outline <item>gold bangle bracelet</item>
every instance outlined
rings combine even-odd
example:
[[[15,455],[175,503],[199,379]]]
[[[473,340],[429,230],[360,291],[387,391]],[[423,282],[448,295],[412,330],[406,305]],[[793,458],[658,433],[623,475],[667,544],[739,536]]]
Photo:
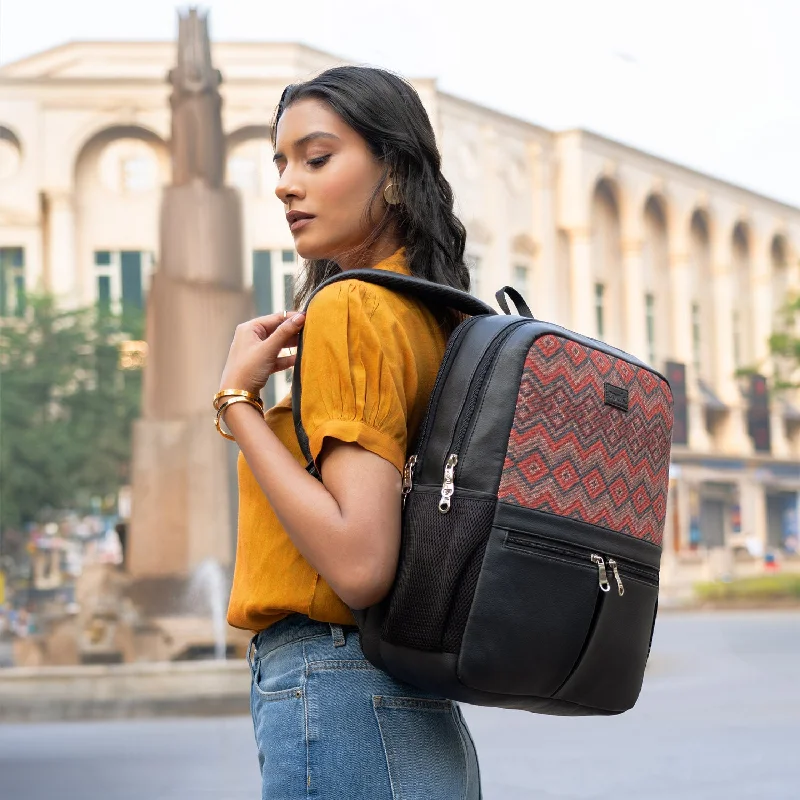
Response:
[[[224,389],[215,394],[213,401],[213,406],[215,410],[219,409],[220,402],[223,398],[238,397],[245,398],[254,402],[263,410],[263,401],[259,395],[245,390],[229,389]]]
[[[227,433],[222,429],[221,424],[225,410],[232,405],[240,402],[244,402],[254,407],[263,415],[263,409],[261,405],[247,397],[237,395],[227,400],[218,408],[215,420],[215,426],[218,432],[226,439],[231,441],[235,441],[235,437],[231,434]]]

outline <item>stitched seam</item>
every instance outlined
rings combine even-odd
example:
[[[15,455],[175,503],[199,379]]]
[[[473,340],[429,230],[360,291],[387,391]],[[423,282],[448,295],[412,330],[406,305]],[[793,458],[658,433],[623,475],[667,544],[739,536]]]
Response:
[[[266,692],[260,689],[256,683],[255,688],[257,694],[263,702],[274,702],[298,697],[298,693],[302,691],[302,687],[300,686],[273,692]]]
[[[471,750],[475,759],[475,764],[478,786],[478,800],[482,800],[483,795],[482,794],[481,777],[480,764],[475,743],[466,721],[463,716],[463,713],[459,706],[459,715],[465,735],[470,742]]]
[[[303,642],[302,651],[304,663],[303,698],[304,720],[306,759],[306,796],[309,797],[311,793],[310,751],[309,733],[308,704],[308,677],[309,673],[305,642]]]
[[[549,561],[561,563],[589,572],[597,573],[597,568],[588,563],[583,563],[577,560],[571,560],[567,558],[563,558],[556,555],[522,546],[518,546],[504,541],[503,546],[504,548],[528,557],[539,558]]]
[[[451,704],[451,718],[454,724],[461,743],[461,749],[464,766],[465,778],[464,792],[461,796],[461,800],[466,800],[469,796],[469,778],[470,780],[467,749],[461,725],[457,717],[455,704]]]
[[[392,753],[383,732],[378,711],[381,706],[383,698],[380,696],[373,696],[373,711],[376,721],[378,727],[379,735],[385,755],[387,772],[390,783],[390,787],[392,795],[392,800],[403,800],[397,792],[398,787],[396,787],[391,767]]]
[[[319,660],[308,662],[308,673],[325,671],[348,670],[375,671],[376,669],[371,663],[365,660],[348,660],[332,661]]]
[[[474,422],[482,412],[487,399],[488,392],[487,387],[493,379],[494,373],[497,369],[500,360],[499,356],[502,346],[496,353],[495,361],[485,379],[484,386],[481,390],[482,394],[480,401],[480,405],[475,408],[469,424],[473,430],[465,429],[463,443],[461,448],[462,453],[466,453],[470,445],[475,426]],[[501,469],[498,481],[498,487],[496,491],[499,491],[499,485],[502,481],[502,462],[500,462]],[[503,343],[504,346],[514,334],[512,333],[507,337]],[[513,425],[516,420],[517,412],[516,407],[514,417],[512,421],[512,431]],[[508,452],[508,445],[507,443],[504,460]]]
[[[376,706],[391,709],[416,710],[451,713],[452,707],[452,702],[448,700],[439,700],[423,698],[386,696],[378,696],[374,701]]]
[[[286,647],[311,640],[325,637],[330,634],[314,634],[316,635],[303,637],[299,639],[295,639],[280,645],[279,646],[269,650],[261,656],[259,656],[257,651],[255,655],[254,662],[259,663],[266,657],[281,650]]]

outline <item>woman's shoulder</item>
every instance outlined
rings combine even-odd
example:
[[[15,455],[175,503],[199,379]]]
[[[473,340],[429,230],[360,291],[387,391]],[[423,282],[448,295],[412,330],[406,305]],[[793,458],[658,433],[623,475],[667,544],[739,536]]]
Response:
[[[357,322],[367,320],[377,324],[390,322],[398,319],[409,306],[410,298],[393,290],[354,278],[349,278],[325,287],[315,294],[308,308],[307,324],[330,324],[336,321]]]

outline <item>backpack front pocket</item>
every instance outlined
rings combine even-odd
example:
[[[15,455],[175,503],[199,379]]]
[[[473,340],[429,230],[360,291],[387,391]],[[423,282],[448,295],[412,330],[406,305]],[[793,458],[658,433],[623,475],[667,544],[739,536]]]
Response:
[[[550,697],[564,682],[580,659],[605,595],[610,591],[605,560],[601,555],[522,532],[493,528],[464,635],[459,660],[459,680],[472,689],[505,694]]]
[[[658,601],[658,572],[644,565],[612,558],[613,577],[611,590],[605,599],[584,651],[573,672],[554,697],[569,702],[580,702],[613,713],[624,711],[634,706],[640,692],[653,634]]]

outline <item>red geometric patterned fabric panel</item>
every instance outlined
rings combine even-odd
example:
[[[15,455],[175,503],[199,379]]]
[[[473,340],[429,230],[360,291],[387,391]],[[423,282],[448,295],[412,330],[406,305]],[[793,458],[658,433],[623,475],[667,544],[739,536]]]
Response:
[[[534,341],[526,359],[498,495],[501,501],[572,518],[622,532],[661,546],[666,510],[672,422],[672,396],[667,384],[646,370],[559,336],[547,334]],[[619,404],[627,389],[627,411],[606,403],[606,397]]]

